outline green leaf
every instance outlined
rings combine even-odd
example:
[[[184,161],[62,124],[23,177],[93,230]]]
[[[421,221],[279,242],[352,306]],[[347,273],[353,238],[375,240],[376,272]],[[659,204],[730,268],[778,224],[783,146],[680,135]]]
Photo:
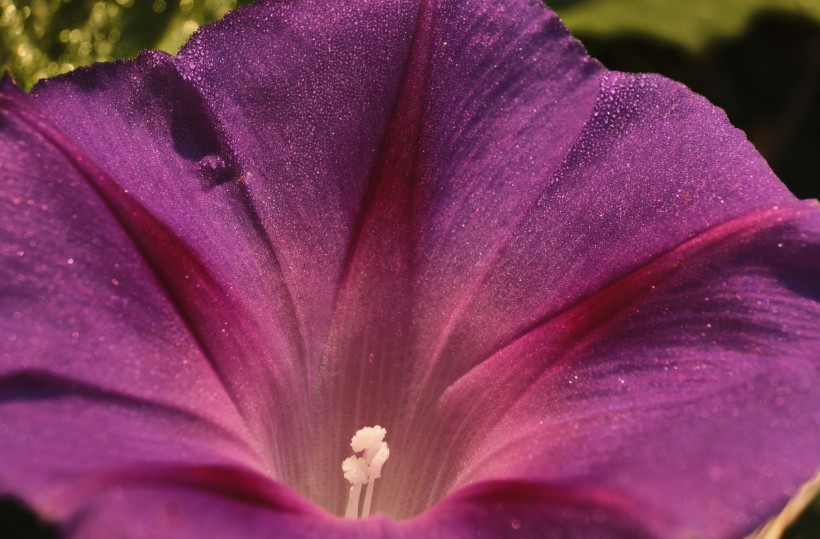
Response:
[[[27,2],[0,0],[0,58],[3,70],[8,70],[14,79],[28,90],[38,79],[67,72],[77,67],[97,62],[134,57],[141,49],[156,49],[174,53],[199,26],[217,19],[239,5],[250,3],[250,0],[97,0],[31,0]]]

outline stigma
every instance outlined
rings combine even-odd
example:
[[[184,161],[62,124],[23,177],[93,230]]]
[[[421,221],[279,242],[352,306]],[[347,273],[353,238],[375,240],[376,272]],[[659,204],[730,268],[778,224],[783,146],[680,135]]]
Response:
[[[349,499],[345,513],[345,518],[367,518],[370,514],[374,483],[381,474],[381,470],[389,455],[389,446],[384,440],[387,430],[377,425],[373,427],[365,427],[357,431],[353,437],[350,444],[355,454],[342,461],[342,468],[345,478],[351,483]],[[365,499],[359,516],[359,509],[361,493],[363,484],[367,484]]]

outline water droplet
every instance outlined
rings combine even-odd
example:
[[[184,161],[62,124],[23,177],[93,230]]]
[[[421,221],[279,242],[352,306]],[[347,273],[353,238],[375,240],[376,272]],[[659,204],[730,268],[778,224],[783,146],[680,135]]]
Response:
[[[198,165],[200,172],[206,181],[209,187],[223,183],[235,176],[235,172],[232,166],[224,159],[218,155],[212,154],[204,157],[199,160]]]
[[[217,155],[208,155],[199,160],[198,164],[201,169],[206,172],[210,171],[215,172],[225,168],[226,165],[223,159]]]
[[[521,521],[517,519],[513,519],[510,524],[513,529],[517,530],[521,529],[522,525]]]

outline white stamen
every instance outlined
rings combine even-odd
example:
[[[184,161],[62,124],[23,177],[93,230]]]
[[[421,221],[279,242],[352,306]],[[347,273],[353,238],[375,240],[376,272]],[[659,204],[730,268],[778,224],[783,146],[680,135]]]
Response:
[[[342,469],[344,473],[344,477],[352,484],[350,491],[350,495],[345,513],[345,518],[356,518],[358,514],[358,509],[362,486],[368,480],[368,467],[364,458],[353,456],[349,456],[342,464]]]
[[[350,456],[342,462],[342,467],[345,479],[354,484],[358,483],[363,484],[367,482],[369,468],[364,458],[354,456]]]
[[[356,432],[351,441],[351,447],[355,453],[364,452],[362,457],[358,457],[354,454],[343,461],[342,468],[345,477],[352,485],[347,507],[345,513],[345,518],[356,518],[358,514],[358,508],[362,485],[368,483],[361,518],[369,516],[375,479],[381,476],[381,470],[389,455],[389,448],[387,443],[383,441],[387,430],[377,425],[373,427],[365,427]]]
[[[373,489],[375,481],[375,477],[368,482],[366,492],[364,503],[362,510],[361,518],[365,518],[369,517],[372,498]]]
[[[369,466],[369,478],[374,479],[380,477],[381,469],[388,458],[390,454],[388,444],[382,441],[376,450],[369,449],[365,451],[365,460]]]
[[[362,483],[355,483],[350,489],[350,494],[348,502],[345,513],[345,518],[349,518],[353,519],[358,517],[358,510],[359,500],[361,495]]]

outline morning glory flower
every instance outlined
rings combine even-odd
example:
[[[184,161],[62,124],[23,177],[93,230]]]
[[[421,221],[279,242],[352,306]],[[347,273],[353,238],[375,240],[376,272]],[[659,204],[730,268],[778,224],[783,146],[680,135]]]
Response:
[[[175,57],[148,51],[132,61],[98,65],[41,83],[27,96],[6,79],[0,92],[0,491],[20,499],[70,537],[741,537],[778,512],[820,463],[819,343],[820,212],[815,202],[796,201],[722,112],[678,84],[656,76],[610,72],[588,56],[555,16],[537,1],[317,1],[259,2],[199,31]]]

